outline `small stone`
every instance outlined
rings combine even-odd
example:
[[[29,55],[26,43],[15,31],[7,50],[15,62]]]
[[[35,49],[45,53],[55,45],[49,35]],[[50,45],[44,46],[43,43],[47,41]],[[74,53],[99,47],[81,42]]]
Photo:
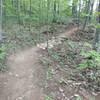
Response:
[[[66,94],[62,93],[62,96],[65,97],[65,95]]]
[[[9,75],[13,75],[13,73],[11,72],[9,72]]]
[[[58,100],[61,100],[60,96],[59,98],[58,96]]]
[[[59,87],[59,91],[61,92],[65,92],[64,91],[63,89]]]
[[[19,75],[17,74],[14,76],[19,77]]]
[[[22,100],[23,98],[24,97],[20,97],[16,98],[16,100]]]
[[[67,97],[65,97],[65,100],[71,100]]]
[[[78,94],[74,94],[75,97],[79,97],[79,95]]]
[[[78,99],[78,98],[81,99],[81,98],[79,94],[75,94],[74,97]]]

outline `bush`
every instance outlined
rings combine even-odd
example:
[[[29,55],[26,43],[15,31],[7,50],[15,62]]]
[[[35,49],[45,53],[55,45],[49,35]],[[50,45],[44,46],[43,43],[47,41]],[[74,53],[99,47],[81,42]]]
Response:
[[[95,68],[99,67],[100,63],[100,53],[97,52],[97,51],[90,49],[92,50],[87,51],[83,50],[80,54],[83,58],[80,63],[79,66],[80,69],[89,68]]]

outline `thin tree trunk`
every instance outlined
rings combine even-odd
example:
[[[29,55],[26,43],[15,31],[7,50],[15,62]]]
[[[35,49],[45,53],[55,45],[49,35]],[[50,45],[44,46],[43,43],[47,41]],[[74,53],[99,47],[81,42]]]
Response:
[[[89,16],[86,15],[85,18],[85,20],[83,26],[83,30],[84,30],[86,26],[88,21],[89,21]],[[86,14],[90,14],[89,13],[90,7],[90,0],[88,0],[88,4],[85,5],[87,5],[86,8]]]
[[[32,17],[32,0],[30,0],[30,13],[29,14],[31,20]],[[29,30],[31,33],[31,21],[29,24]]]
[[[4,1],[0,0],[0,42],[2,39],[2,12],[3,8],[2,10],[3,2]]]
[[[4,7],[2,11],[3,11],[2,15],[3,13],[3,19],[5,19],[1,22],[4,23],[2,25],[3,29],[5,29],[4,31],[6,32],[6,19],[7,21],[6,14],[6,0],[3,0],[3,3]]]
[[[19,1],[21,0],[17,0],[17,16],[19,28],[20,29],[21,20],[20,19],[20,2]]]
[[[56,4],[56,0],[54,1],[54,5],[53,16],[53,23],[57,22],[56,21],[56,11],[57,13],[56,7],[57,9]]]
[[[50,6],[50,2],[51,1],[47,0],[47,22],[49,22],[49,12]]]
[[[74,23],[77,23],[78,15],[77,8],[77,4],[78,0],[73,0],[72,5],[72,16]]]
[[[91,22],[93,12],[94,2],[96,1],[92,0],[91,1],[91,7],[89,19],[89,22]]]
[[[96,29],[95,42],[95,46],[97,46],[96,50],[99,52],[100,52],[100,27],[97,27]],[[96,19],[98,24],[100,24],[100,14],[98,14],[97,19]],[[100,0],[99,1],[98,8],[98,12],[100,12]]]
[[[80,18],[81,6],[81,0],[79,0],[79,6],[78,17],[78,28],[80,23]]]

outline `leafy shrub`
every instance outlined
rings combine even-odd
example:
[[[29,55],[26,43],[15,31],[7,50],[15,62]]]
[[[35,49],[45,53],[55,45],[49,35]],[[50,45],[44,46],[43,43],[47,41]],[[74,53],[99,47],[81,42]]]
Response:
[[[98,53],[98,52],[94,50],[89,50],[91,51],[85,52],[86,51],[81,52],[81,55],[83,58],[79,65],[80,70],[81,69],[88,68],[95,68],[99,66],[100,64],[100,53]]]

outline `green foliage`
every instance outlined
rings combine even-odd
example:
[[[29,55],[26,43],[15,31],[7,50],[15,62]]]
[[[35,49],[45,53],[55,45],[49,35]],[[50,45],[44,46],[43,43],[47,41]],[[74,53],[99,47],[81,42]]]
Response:
[[[96,16],[100,15],[100,12],[96,12],[98,11],[94,12],[94,16]]]
[[[6,51],[6,47],[3,43],[0,48],[0,60],[4,59],[6,54],[5,49]]]
[[[6,18],[10,18],[8,19],[14,18],[19,21],[26,21],[24,22],[28,21],[29,22],[50,23],[53,21],[54,17],[57,19],[55,19],[56,21],[59,20],[61,21],[59,17],[63,17],[65,20],[67,15],[71,15],[71,10],[67,10],[69,9],[69,5],[67,3],[66,5],[66,0],[40,0],[36,1],[38,0],[24,0],[12,1],[12,2],[9,0],[6,1],[6,0],[3,2],[4,12],[6,14]],[[56,8],[53,7],[55,6]],[[66,14],[65,12],[66,10]]]
[[[82,100],[80,96],[77,96],[75,100]]]
[[[44,100],[53,100],[48,96],[46,95]]]
[[[42,64],[46,66],[48,66],[50,62],[50,60],[45,57],[41,59],[40,59]]]
[[[100,28],[100,23],[99,23],[95,25],[96,28]]]
[[[46,77],[48,81],[49,80],[52,79],[53,71],[51,68],[48,68],[46,73]]]
[[[98,52],[94,50],[91,50],[87,52],[82,51],[84,52],[81,52],[81,55],[83,58],[79,65],[79,69],[92,68],[99,67],[100,63],[100,53],[98,53]]]
[[[87,17],[85,16],[89,17],[93,17],[91,15],[83,12],[82,14],[81,12],[81,17]]]
[[[1,45],[0,50],[0,71],[4,69],[5,68],[4,61],[6,57],[7,52],[6,49],[7,51],[7,46],[4,44],[0,44]]]

